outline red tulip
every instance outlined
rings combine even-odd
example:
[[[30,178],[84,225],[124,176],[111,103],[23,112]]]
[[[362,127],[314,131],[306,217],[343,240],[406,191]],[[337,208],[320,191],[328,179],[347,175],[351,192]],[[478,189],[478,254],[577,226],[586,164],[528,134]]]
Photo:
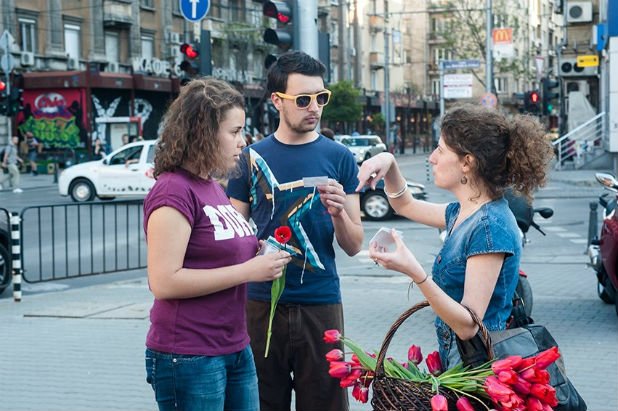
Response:
[[[519,376],[517,378],[517,382],[511,385],[514,391],[521,395],[526,396],[530,393],[531,383],[527,381]]]
[[[503,383],[510,385],[515,384],[518,380],[518,374],[512,370],[503,370],[505,371],[500,371],[497,375],[498,379]]]
[[[551,385],[547,384],[532,384],[530,391],[531,395],[539,399],[543,402],[546,403],[552,407],[555,407],[558,403],[555,390]]]
[[[332,330],[325,330],[323,339],[325,343],[335,343],[341,340],[342,335],[339,331],[335,329],[330,329]]]
[[[475,410],[470,401],[467,397],[463,396],[458,399],[456,403],[456,407],[458,411],[475,411]]]
[[[340,380],[340,387],[345,388],[352,386],[357,382],[362,373],[363,372],[359,369],[352,369],[352,370],[349,375],[348,375]]]
[[[485,380],[484,388],[490,398],[498,407],[498,409],[502,408],[510,410],[520,409],[524,404],[524,400],[509,387],[499,381],[497,377],[491,376]]]
[[[432,411],[448,411],[448,403],[447,399],[443,395],[437,394],[432,397],[430,403],[431,403]]]
[[[526,409],[529,411],[543,411],[543,405],[539,399],[532,396],[531,396],[527,398],[526,403]]]
[[[368,401],[368,397],[369,389],[358,384],[356,385],[355,385],[352,391],[352,396],[358,401],[363,403],[367,403]]]
[[[274,230],[274,236],[278,243],[285,244],[291,239],[292,233],[290,227],[286,226],[281,226]]]
[[[534,357],[524,358],[515,368],[515,371],[519,372],[523,370],[525,370],[534,365],[535,361]]]
[[[408,351],[408,360],[416,365],[417,365],[422,362],[423,358],[422,351],[421,353],[421,348],[415,345],[411,345]]]
[[[520,376],[526,380],[531,383],[548,384],[550,379],[549,373],[546,370],[534,368],[529,368],[521,372]]]
[[[346,377],[350,374],[351,370],[351,366],[349,363],[340,361],[334,361],[330,363],[329,374],[332,377],[341,379]]]
[[[365,370],[359,379],[359,380],[364,387],[368,388],[371,384],[374,378],[375,374],[373,371]]]
[[[426,361],[425,359],[428,369],[428,371],[435,376],[441,375],[442,371],[442,366],[439,354],[436,350],[427,356]]]
[[[535,356],[535,367],[541,369],[545,369],[551,364],[555,362],[559,357],[560,359],[560,354],[557,347],[555,346],[551,348],[540,353]]]
[[[499,360],[494,362],[491,367],[493,372],[497,375],[502,371],[516,369],[522,362],[522,357],[518,356],[510,356],[506,358],[501,360]]]
[[[344,358],[344,354],[342,350],[338,349],[333,349],[327,353],[325,357],[328,362],[336,361],[340,361]]]

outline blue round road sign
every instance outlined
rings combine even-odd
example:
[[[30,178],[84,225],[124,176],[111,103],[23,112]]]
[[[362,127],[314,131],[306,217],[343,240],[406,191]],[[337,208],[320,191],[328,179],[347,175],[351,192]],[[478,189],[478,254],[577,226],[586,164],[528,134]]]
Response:
[[[180,10],[184,18],[189,21],[194,22],[199,22],[205,17],[209,10],[210,4],[210,0],[179,0]]]

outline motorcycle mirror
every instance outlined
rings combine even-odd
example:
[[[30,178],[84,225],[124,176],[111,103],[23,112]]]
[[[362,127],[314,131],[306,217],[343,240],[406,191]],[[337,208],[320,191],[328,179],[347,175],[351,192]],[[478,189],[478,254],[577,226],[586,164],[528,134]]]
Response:
[[[553,216],[554,212],[555,211],[551,208],[545,207],[541,208],[536,208],[535,207],[534,212],[539,214],[539,215],[545,219],[547,219]]]
[[[614,176],[610,174],[606,173],[595,173],[595,176],[598,182],[604,186],[611,189],[615,189],[618,188],[618,182]]]

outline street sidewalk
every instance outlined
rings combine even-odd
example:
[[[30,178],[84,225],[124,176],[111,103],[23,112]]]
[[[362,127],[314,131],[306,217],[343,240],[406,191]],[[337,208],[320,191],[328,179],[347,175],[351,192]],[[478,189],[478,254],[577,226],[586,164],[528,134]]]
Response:
[[[54,181],[55,177],[53,174],[39,174],[36,176],[34,176],[30,173],[22,173],[20,176],[20,188],[23,190],[28,190],[48,187],[52,186],[56,184]],[[0,192],[11,192],[13,188],[9,188],[9,181],[7,180],[2,184],[3,186]]]

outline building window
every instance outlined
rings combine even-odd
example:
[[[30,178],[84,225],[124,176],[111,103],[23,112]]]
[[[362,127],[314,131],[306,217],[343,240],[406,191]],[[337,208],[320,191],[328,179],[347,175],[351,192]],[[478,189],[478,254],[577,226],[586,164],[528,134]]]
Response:
[[[245,22],[245,1],[235,0],[231,0],[233,1],[229,1],[229,5],[231,18],[231,21],[238,22]]]
[[[80,47],[80,26],[72,24],[64,24],[64,30],[65,52],[67,53],[69,58],[79,60],[81,52]]]
[[[172,12],[175,14],[181,14],[180,7],[180,2],[178,1],[172,1]]]
[[[452,50],[447,49],[443,48],[437,48],[435,49],[434,50],[434,62],[438,67],[440,59],[441,60],[452,60],[453,58],[453,54]]]
[[[143,7],[150,8],[154,8],[154,1],[152,0],[140,0],[140,5]]]
[[[432,94],[436,97],[440,96],[440,80],[438,79],[432,79],[431,82],[432,90]]]
[[[119,55],[119,47],[120,49],[119,41],[119,37],[118,33],[114,32],[105,32],[105,47],[107,60],[111,62],[120,62]]]
[[[496,77],[495,80],[495,84],[496,92],[500,94],[506,94],[509,92],[508,87],[508,78],[500,77]]]
[[[141,54],[143,59],[152,59],[154,56],[154,39],[152,35],[142,35],[141,38],[141,48],[142,52]]]
[[[22,52],[36,52],[36,21],[31,19],[19,18],[20,41],[21,40],[20,44]]]

